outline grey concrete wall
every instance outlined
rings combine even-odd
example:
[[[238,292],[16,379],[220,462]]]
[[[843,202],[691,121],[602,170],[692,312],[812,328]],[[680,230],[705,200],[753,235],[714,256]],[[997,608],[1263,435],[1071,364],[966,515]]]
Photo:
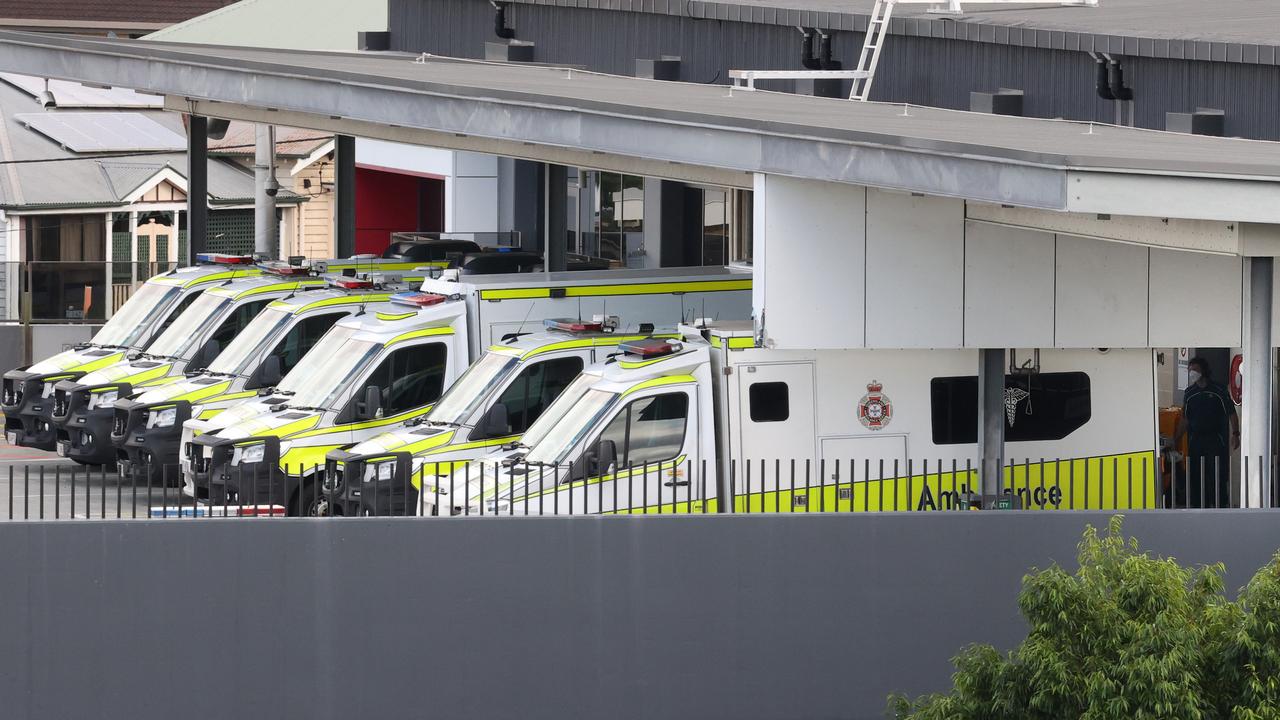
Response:
[[[551,719],[577,718],[754,719],[882,717],[886,693],[943,690],[951,670],[948,660],[963,644],[982,640],[1010,647],[1026,632],[1014,604],[1021,579],[1029,567],[1071,562],[1084,524],[1106,524],[1104,513],[907,515],[423,520],[189,520],[122,522],[0,523],[0,694],[6,719],[227,717]],[[1239,587],[1280,545],[1280,525],[1274,512],[1190,512],[1131,513],[1126,526],[1148,548],[1192,563],[1227,562],[1229,587]]]

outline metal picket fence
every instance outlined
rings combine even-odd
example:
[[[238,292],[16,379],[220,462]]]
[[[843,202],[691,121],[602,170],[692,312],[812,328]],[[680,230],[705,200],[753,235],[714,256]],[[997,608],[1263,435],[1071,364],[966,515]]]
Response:
[[[185,487],[177,466],[127,477],[107,467],[9,466],[0,481],[8,480],[0,496],[0,520],[122,519],[224,517],[365,517],[369,516],[482,517],[504,516],[804,513],[929,512],[979,509],[1038,511],[1277,507],[1277,458],[1267,463],[1271,487],[1260,487],[1258,458],[1243,458],[1238,469],[1205,459],[1158,463],[1153,453],[1067,460],[1028,458],[1004,461],[985,495],[974,461],[797,460],[780,459],[731,462],[718,469],[705,462],[672,461],[635,465],[588,477],[564,467],[481,462],[459,463],[449,472],[416,478],[406,472],[384,474],[363,467],[349,477],[331,465],[297,469],[262,466],[234,469],[216,478]]]

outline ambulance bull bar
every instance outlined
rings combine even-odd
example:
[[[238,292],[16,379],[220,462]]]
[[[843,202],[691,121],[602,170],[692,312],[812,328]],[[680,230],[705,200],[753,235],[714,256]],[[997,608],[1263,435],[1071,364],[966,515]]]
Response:
[[[179,400],[150,403],[122,399],[116,401],[110,439],[118,454],[118,469],[121,474],[138,482],[134,474],[178,465],[183,422],[191,418],[191,403],[186,400]],[[149,422],[151,413],[170,409],[174,410],[174,422],[161,426]]]
[[[355,454],[344,451],[332,451],[327,456],[324,474],[323,489],[333,508],[333,514],[343,516],[400,516],[417,514],[419,491],[411,481],[412,455],[406,452],[383,453],[368,455]],[[385,477],[378,475],[383,468]]]

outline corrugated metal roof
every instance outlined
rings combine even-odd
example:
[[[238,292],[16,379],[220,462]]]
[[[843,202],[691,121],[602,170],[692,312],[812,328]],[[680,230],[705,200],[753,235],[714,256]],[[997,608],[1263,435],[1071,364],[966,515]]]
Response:
[[[277,156],[281,158],[304,158],[326,143],[333,139],[333,135],[314,130],[277,126],[276,133],[277,140],[276,147]],[[208,148],[211,155],[243,156],[254,156],[256,140],[256,125],[252,123],[233,121],[222,139],[209,138]]]
[[[1114,54],[1267,64],[1280,64],[1275,48],[1280,46],[1280,3],[1273,0],[1099,0],[1098,7],[1065,7],[1052,5],[1006,6],[965,2],[963,15],[931,14],[924,5],[903,5],[895,8],[891,33]],[[558,5],[563,7],[650,13],[696,18],[863,32],[874,0],[690,0],[678,2],[659,0],[512,0],[516,4]],[[518,8],[508,16],[518,26]]]
[[[211,11],[223,6],[231,4],[236,0],[0,0],[0,18],[74,21],[79,22],[93,22],[110,21],[124,24],[143,23],[176,23]]]

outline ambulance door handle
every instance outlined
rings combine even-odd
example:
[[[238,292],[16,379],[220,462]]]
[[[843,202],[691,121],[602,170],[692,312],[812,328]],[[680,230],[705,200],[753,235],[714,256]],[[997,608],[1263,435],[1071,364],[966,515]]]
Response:
[[[679,486],[686,487],[690,484],[688,480],[678,480],[676,481],[669,481],[662,483],[667,487]]]

